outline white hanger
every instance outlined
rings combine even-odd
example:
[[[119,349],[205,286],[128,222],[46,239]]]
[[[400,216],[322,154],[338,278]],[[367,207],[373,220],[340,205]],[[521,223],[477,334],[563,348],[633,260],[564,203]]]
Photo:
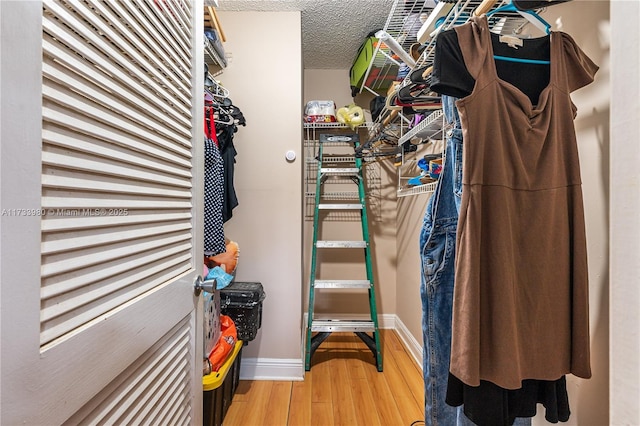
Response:
[[[548,23],[533,10],[528,10],[524,11],[517,9],[513,3],[511,1],[507,4],[499,7],[486,13],[487,17],[489,17],[493,14],[503,12],[516,12],[526,19],[536,27],[546,34],[549,34],[550,32],[551,25]]]
[[[205,80],[205,87],[209,89],[209,93],[213,96],[225,98],[229,98],[229,90],[224,87],[216,80],[210,76],[207,71],[207,74]]]

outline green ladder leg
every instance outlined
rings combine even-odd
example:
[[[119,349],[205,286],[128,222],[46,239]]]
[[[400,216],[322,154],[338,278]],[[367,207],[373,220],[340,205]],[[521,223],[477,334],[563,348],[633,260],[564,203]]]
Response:
[[[313,243],[310,276],[308,316],[305,347],[305,368],[308,372],[311,367],[311,359],[316,349],[334,332],[347,331],[355,333],[366,345],[372,351],[378,371],[383,371],[382,355],[376,303],[371,251],[366,204],[366,196],[363,172],[363,163],[361,158],[355,158],[355,153],[359,145],[358,135],[327,135],[321,134],[319,140],[314,217],[313,230]],[[356,320],[333,318],[320,320],[314,318],[315,291],[322,288],[339,289],[366,289],[368,294],[370,320]],[[360,280],[317,280],[317,258],[319,249],[363,249],[366,279]],[[362,241],[331,241],[319,240],[320,210],[355,210],[360,212],[362,235]],[[343,203],[331,204],[322,202],[322,189],[326,180],[332,176],[349,177],[358,187],[358,203]],[[324,147],[325,142],[345,142],[354,147],[354,153],[347,157],[341,156],[325,156]],[[335,167],[339,163],[350,162],[351,167]],[[333,160],[332,167],[325,167],[325,160]]]

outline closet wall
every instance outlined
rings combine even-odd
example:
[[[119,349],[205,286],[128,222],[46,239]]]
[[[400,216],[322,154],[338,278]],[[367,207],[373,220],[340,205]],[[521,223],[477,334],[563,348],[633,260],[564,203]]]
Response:
[[[302,161],[301,140],[302,68],[300,12],[227,12],[219,11],[219,17],[228,40],[224,45],[229,61],[228,66],[218,78],[230,92],[230,98],[242,110],[248,126],[240,127],[233,140],[237,151],[235,171],[235,186],[240,205],[233,210],[233,217],[225,225],[225,236],[239,243],[240,253],[236,281],[261,281],[266,294],[263,308],[261,328],[255,340],[243,349],[242,377],[302,379],[302,284],[301,250],[302,238]],[[292,163],[285,161],[286,150],[295,150],[299,157]]]
[[[638,356],[640,352],[640,289],[638,285],[640,281],[640,224],[638,213],[640,206],[640,168],[640,145],[628,142],[640,140],[640,104],[638,100],[640,93],[640,53],[637,47],[640,43],[640,2],[611,1],[611,65],[612,71],[611,94],[611,137],[610,162],[611,166],[610,225],[610,260],[611,299],[610,306],[610,366],[610,417],[612,425],[640,425],[640,362]]]

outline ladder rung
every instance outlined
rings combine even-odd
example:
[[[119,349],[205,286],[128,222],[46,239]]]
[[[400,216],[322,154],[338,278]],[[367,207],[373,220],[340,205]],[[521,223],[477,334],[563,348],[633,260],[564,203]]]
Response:
[[[316,241],[316,248],[367,248],[367,242],[365,241]]]
[[[365,288],[367,289],[371,287],[370,280],[316,280],[314,283],[314,288],[337,289],[344,289]]]
[[[319,141],[320,143],[327,142],[342,142],[352,144],[355,142],[359,142],[359,138],[357,134],[349,135],[338,135],[320,134]]]
[[[357,332],[376,332],[373,321],[369,321],[365,320],[361,321],[351,320],[313,320],[311,329],[315,332],[350,332],[348,331]]]
[[[325,174],[344,175],[349,175],[358,174],[359,170],[358,168],[335,168],[331,167],[333,168],[322,168],[320,169],[321,173]]]
[[[322,160],[323,162],[330,163],[354,163],[355,161],[355,157],[353,156],[335,155],[323,155]]]
[[[362,204],[319,204],[317,209],[326,210],[359,210],[363,208]]]

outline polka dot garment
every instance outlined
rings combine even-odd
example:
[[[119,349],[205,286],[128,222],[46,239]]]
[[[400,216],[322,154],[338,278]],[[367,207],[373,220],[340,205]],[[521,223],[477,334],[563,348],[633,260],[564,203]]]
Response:
[[[211,139],[205,138],[205,148],[204,171],[205,178],[204,191],[204,254],[208,256],[222,253],[226,251],[222,212],[224,195],[223,184],[223,174],[224,168],[223,161],[217,144]]]

